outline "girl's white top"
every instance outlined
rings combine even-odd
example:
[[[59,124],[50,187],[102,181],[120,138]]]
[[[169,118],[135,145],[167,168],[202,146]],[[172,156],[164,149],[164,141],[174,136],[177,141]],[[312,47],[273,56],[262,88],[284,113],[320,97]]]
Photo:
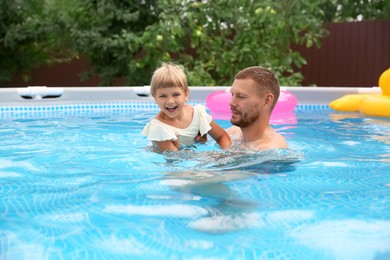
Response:
[[[211,129],[210,122],[212,121],[212,117],[206,112],[206,107],[202,105],[194,105],[194,111],[192,121],[188,127],[183,129],[174,127],[168,124],[162,122],[157,119],[152,119],[144,128],[141,135],[147,136],[148,139],[152,141],[162,141],[171,140],[173,141],[179,139],[180,145],[191,145],[195,143],[195,137],[200,133],[202,136],[207,133]]]

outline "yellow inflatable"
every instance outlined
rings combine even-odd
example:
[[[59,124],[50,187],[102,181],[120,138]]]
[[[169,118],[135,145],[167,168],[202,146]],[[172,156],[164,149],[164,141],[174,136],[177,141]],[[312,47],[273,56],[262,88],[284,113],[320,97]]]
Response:
[[[366,115],[372,116],[385,117],[390,117],[390,68],[383,72],[379,79],[379,86],[382,90],[382,94],[356,94],[346,95],[342,97],[331,102],[329,105],[332,109],[339,111],[346,112],[360,112]]]

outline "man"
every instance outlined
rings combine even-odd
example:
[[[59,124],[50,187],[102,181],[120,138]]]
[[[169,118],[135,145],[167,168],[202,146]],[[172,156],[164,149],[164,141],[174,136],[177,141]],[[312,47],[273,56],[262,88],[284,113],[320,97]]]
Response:
[[[269,124],[271,113],[280,95],[280,89],[279,82],[271,71],[267,69],[258,66],[254,66],[242,70],[236,74],[231,90],[232,97],[229,103],[232,113],[231,123],[234,125],[226,130],[234,143],[240,142],[242,146],[255,150],[267,150],[277,148],[288,148],[286,140],[272,128]]]

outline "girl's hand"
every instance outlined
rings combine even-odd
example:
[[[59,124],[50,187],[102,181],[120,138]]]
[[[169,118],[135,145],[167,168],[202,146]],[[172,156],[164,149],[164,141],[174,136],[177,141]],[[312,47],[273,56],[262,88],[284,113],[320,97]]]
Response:
[[[202,136],[201,137],[200,133],[195,137],[195,141],[201,143],[206,143],[208,140],[207,134],[206,134]]]

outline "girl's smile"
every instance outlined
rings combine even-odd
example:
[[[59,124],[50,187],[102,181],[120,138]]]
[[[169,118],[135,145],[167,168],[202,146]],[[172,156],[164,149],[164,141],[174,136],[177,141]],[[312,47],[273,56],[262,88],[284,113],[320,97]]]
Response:
[[[155,98],[157,104],[159,105],[161,111],[168,117],[172,119],[180,117],[186,104],[188,96],[188,91],[186,94],[182,88],[178,87],[170,87],[166,88],[157,88]]]
[[[168,110],[168,112],[172,113],[176,110],[178,106],[174,106],[176,107],[166,107],[166,110]]]

